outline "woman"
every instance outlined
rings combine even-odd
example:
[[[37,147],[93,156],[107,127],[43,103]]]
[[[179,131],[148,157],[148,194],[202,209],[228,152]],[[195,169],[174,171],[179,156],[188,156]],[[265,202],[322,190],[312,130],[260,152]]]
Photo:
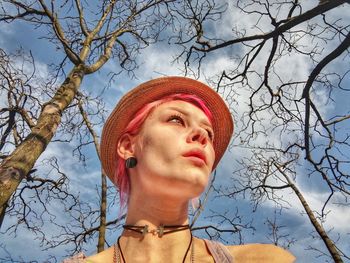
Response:
[[[119,189],[122,206],[128,207],[124,230],[115,245],[98,254],[86,258],[84,262],[155,262],[273,262],[292,262],[294,258],[289,252],[275,246],[258,244],[239,246],[225,246],[219,243],[193,237],[189,228],[188,213],[188,203],[199,196],[207,186],[210,174],[217,165],[228,145],[233,131],[233,122],[229,111],[224,102],[217,93],[203,83],[185,77],[164,77],[144,83],[127,93],[120,101],[106,122],[101,136],[101,161],[106,174]]]

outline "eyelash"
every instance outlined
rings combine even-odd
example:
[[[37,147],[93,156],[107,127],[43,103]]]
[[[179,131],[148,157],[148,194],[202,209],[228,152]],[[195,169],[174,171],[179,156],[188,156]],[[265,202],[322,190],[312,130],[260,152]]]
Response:
[[[169,122],[175,119],[176,120],[178,120],[183,126],[185,123],[182,116],[178,114],[173,114],[175,115],[171,115],[168,119],[168,123]],[[213,141],[213,137],[214,137],[213,133],[210,129],[206,129],[206,131],[210,140]]]
[[[206,129],[206,130],[208,134],[209,139],[212,141],[213,141],[214,135],[212,131],[208,129]]]
[[[184,121],[181,115],[174,115],[176,114],[172,115],[168,118],[168,122],[174,120],[174,119],[180,121],[180,122],[183,126],[184,122]]]

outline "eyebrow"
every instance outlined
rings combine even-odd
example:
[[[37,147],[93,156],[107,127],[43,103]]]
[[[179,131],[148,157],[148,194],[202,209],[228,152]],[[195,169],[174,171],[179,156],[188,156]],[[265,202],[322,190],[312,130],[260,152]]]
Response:
[[[169,106],[171,107],[167,108],[168,109],[177,111],[181,113],[186,116],[187,116],[191,115],[186,111],[179,107],[175,106]],[[212,128],[212,124],[204,118],[200,120],[200,122],[207,126]],[[204,112],[198,107],[194,105],[196,107],[201,110],[204,114],[206,116]]]

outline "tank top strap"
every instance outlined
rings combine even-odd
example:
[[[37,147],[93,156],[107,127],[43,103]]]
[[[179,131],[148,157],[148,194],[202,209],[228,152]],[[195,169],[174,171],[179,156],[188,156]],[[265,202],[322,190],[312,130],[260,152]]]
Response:
[[[65,259],[60,263],[87,263],[86,260],[86,255],[85,257],[84,253],[80,252],[81,253],[77,254],[70,258]]]
[[[222,243],[215,241],[204,239],[206,245],[213,258],[216,263],[234,263],[233,258],[230,252],[229,251]]]

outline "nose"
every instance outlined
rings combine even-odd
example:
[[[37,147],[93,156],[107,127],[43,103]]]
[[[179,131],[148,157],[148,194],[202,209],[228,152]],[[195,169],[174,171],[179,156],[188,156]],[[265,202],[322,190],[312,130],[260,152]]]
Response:
[[[198,127],[199,128],[194,128],[189,135],[187,139],[187,142],[190,143],[197,142],[203,145],[204,147],[207,144],[208,140],[207,132],[202,128]]]

